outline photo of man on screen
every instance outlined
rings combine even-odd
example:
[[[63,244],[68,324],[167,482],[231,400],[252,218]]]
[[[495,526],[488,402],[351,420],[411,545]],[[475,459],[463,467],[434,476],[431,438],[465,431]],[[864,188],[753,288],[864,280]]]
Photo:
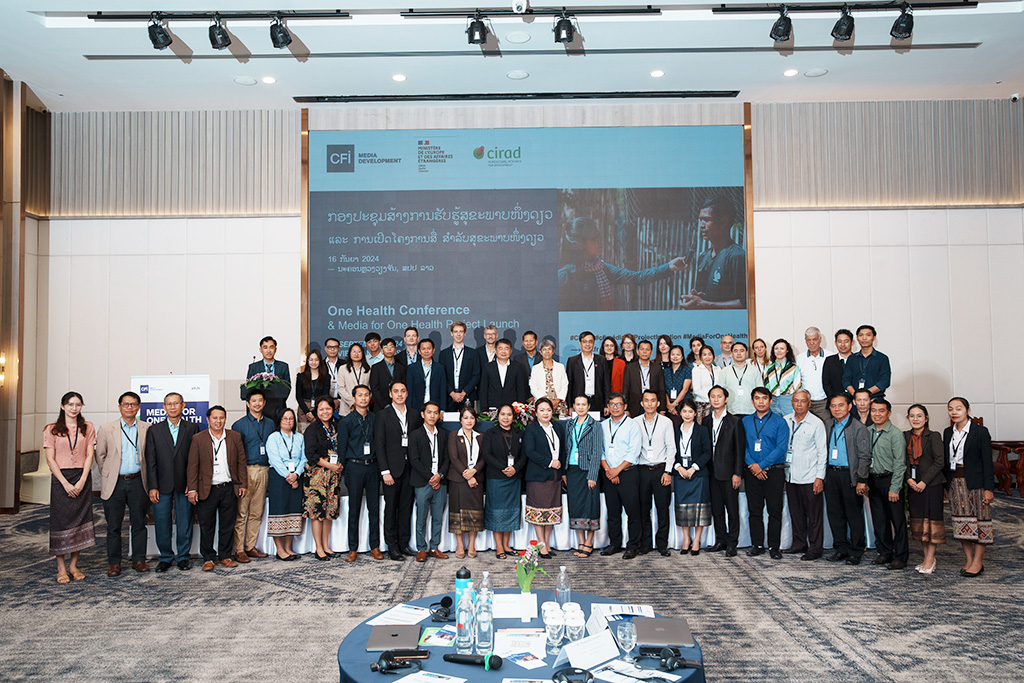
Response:
[[[745,251],[732,239],[731,230],[736,220],[736,208],[732,201],[722,196],[715,196],[705,202],[699,213],[698,225],[700,238],[710,243],[710,248],[702,253],[697,263],[696,287],[680,298],[680,306],[685,309],[736,309],[745,307],[746,293],[746,262]]]

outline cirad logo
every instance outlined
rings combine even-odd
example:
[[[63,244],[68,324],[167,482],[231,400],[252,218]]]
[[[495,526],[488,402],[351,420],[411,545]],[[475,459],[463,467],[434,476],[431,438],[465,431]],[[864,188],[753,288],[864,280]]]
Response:
[[[327,145],[327,165],[326,170],[329,173],[346,172],[354,172],[355,145]]]
[[[501,160],[517,160],[521,159],[521,147],[503,149],[496,147],[488,149],[484,146],[478,146],[473,151],[473,155],[475,159]]]

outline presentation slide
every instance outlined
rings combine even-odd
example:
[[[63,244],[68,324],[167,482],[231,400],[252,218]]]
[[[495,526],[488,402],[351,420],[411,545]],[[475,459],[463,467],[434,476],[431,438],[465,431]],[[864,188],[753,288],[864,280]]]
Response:
[[[529,329],[556,341],[560,359],[578,352],[577,333],[588,328],[600,337],[632,333],[639,339],[668,334],[685,347],[687,338],[699,335],[715,346],[724,333],[746,340],[748,296],[742,129],[738,126],[689,127],[344,131],[310,133],[309,206],[309,341],[318,348],[329,336],[341,339],[343,349],[372,331],[399,341],[406,326],[414,326],[440,348],[450,344],[448,328],[455,320],[467,323],[470,345],[483,345],[483,327],[492,324],[519,349],[521,333]]]

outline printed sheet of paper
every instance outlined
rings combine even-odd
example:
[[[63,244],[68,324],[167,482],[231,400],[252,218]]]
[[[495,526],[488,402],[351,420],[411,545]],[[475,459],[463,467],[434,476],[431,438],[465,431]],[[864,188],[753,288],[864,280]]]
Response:
[[[430,616],[430,609],[404,604],[392,607],[373,619],[366,622],[370,626],[382,625],[412,625],[420,623],[422,620]]]

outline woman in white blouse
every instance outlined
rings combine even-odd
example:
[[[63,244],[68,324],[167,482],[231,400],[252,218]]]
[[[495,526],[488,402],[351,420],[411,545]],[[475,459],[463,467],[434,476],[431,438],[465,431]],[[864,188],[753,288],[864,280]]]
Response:
[[[536,400],[546,396],[551,402],[556,415],[563,416],[569,416],[569,407],[565,400],[568,392],[568,383],[566,371],[564,365],[553,360],[555,344],[552,340],[546,339],[540,343],[539,352],[543,361],[534,365],[529,382],[531,394]]]
[[[354,343],[349,349],[348,356],[345,363],[340,367],[337,374],[338,390],[338,397],[340,401],[339,413],[342,418],[347,415],[353,410],[353,391],[356,385],[369,385],[370,366],[365,359],[364,349],[360,343]]]
[[[697,410],[696,422],[700,424],[711,411],[708,395],[709,390],[718,383],[720,369],[714,365],[715,355],[714,349],[709,346],[703,346],[700,351],[700,362],[694,365],[692,371],[692,380],[691,389]]]
[[[450,467],[447,474],[449,500],[448,531],[456,536],[457,544],[456,557],[462,559],[468,554],[471,558],[477,557],[476,542],[477,533],[484,531],[484,461],[481,457],[482,435],[474,431],[477,416],[471,407],[463,407],[460,412],[461,429],[449,435],[448,448]]]

